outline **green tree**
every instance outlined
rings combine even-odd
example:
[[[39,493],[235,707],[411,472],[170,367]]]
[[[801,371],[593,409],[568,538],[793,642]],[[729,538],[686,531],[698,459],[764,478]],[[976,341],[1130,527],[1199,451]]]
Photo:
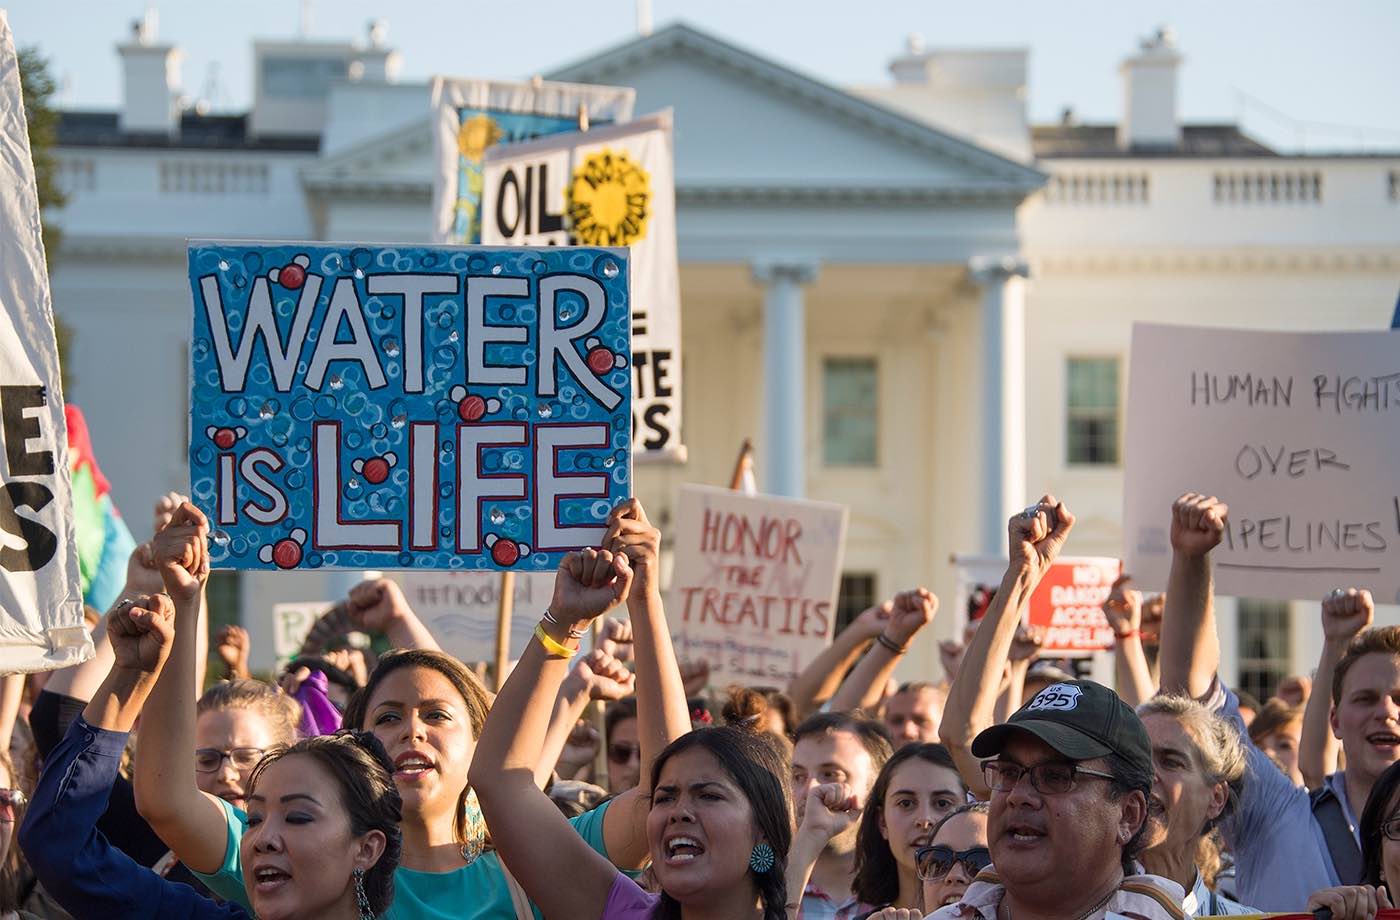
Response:
[[[19,49],[18,56],[23,100],[41,213],[63,205],[67,199],[57,183],[57,160],[53,151],[56,145],[59,114],[51,103],[58,86],[49,69],[49,63],[35,46]],[[54,322],[59,353],[63,388],[66,393],[69,386],[67,354],[72,332],[55,313]],[[58,228],[46,221],[41,224],[46,263],[50,263],[61,242],[61,234]]]

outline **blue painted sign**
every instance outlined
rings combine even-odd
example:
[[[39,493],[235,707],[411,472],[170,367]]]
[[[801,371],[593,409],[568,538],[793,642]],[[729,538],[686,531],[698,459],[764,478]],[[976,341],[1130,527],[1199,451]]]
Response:
[[[564,553],[599,542],[609,509],[631,494],[628,253],[600,248],[387,247],[326,244],[209,242],[190,245],[188,266],[194,304],[190,445],[191,495],[211,519],[211,562],[220,569],[339,568],[551,570]]]

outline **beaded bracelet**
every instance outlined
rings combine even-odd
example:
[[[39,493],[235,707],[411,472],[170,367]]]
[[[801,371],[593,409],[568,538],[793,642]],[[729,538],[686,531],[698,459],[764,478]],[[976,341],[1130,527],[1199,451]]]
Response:
[[[535,636],[550,656],[569,659],[575,656],[577,649],[572,649],[556,640],[545,631],[543,623],[539,623],[535,629]]]

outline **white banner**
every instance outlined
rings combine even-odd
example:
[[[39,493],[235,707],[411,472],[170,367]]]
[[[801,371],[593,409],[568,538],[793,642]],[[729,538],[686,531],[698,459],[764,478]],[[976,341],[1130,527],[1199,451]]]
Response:
[[[630,246],[631,252],[633,422],[634,459],[685,459],[681,438],[681,375],[680,316],[671,117],[669,110],[624,125],[494,148],[486,153],[482,210],[482,243],[500,245],[575,245]]]
[[[400,585],[410,606],[446,652],[467,663],[494,660],[499,606],[501,575],[497,573],[481,573],[407,570],[390,574]],[[510,658],[515,661],[522,654],[552,597],[555,572],[544,573],[516,573],[514,581],[514,612],[511,623]]]
[[[36,185],[27,132],[16,51],[7,18],[0,11],[0,428],[4,444],[4,464],[0,484],[0,673],[29,672],[65,667],[90,658],[94,652],[84,622],[73,516],[65,420]]]
[[[773,685],[784,687],[831,641],[848,510],[842,505],[764,496],[749,497],[735,491],[685,484],[679,490],[676,518],[674,564],[668,618],[679,658],[709,661],[712,684]]]
[[[1165,589],[1171,554],[1169,532],[1171,503],[1188,490],[1216,495],[1230,506],[1227,536],[1214,553],[1216,590],[1221,594],[1285,600],[1320,598],[1335,587],[1368,587],[1382,604],[1400,601],[1400,355],[1400,332],[1300,333],[1246,331],[1139,324],[1134,326],[1128,407],[1124,521],[1125,569],[1143,588]]]
[[[537,81],[521,82],[449,79],[437,76],[431,85],[431,102],[435,119],[435,144],[437,168],[434,185],[433,216],[433,243],[468,244],[480,242],[480,213],[483,158],[486,150],[497,144],[507,144],[578,129],[580,108],[587,110],[592,125],[627,122],[631,116],[635,92],[629,88]]]

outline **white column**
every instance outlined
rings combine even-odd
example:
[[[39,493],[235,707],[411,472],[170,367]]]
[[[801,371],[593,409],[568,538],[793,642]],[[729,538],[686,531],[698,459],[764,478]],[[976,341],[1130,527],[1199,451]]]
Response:
[[[805,310],[802,286],[816,280],[817,264],[810,262],[786,262],[769,261],[755,263],[754,277],[765,286],[764,319],[764,369],[763,437],[760,447],[764,461],[760,466],[767,494],[802,498],[805,492],[805,416],[806,410],[805,347]]]
[[[982,289],[982,457],[982,552],[1000,557],[1006,553],[1006,521],[1012,512],[1025,503],[1025,434],[1024,313],[1020,278],[1027,276],[1026,265],[1015,257],[975,257],[969,263],[969,275]]]

